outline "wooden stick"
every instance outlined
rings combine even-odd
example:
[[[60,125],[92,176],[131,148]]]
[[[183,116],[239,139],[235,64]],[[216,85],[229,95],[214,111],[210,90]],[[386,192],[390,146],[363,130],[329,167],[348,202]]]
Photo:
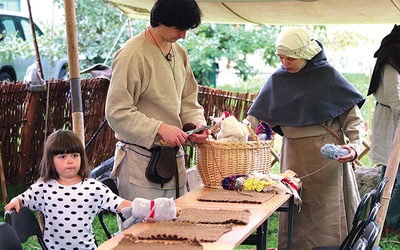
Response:
[[[64,0],[64,6],[66,23],[67,45],[68,63],[70,79],[71,104],[72,114],[72,118],[73,130],[81,139],[84,146],[85,144],[84,125],[81,88],[80,71],[79,60],[78,43],[76,25],[76,16],[74,0]]]
[[[8,202],[8,198],[7,194],[6,183],[4,169],[2,161],[2,142],[0,142],[0,178],[2,191],[3,197],[3,203],[5,206]]]
[[[386,168],[385,177],[388,177],[388,182],[385,187],[381,200],[382,206],[377,216],[376,220],[379,224],[380,228],[379,234],[376,240],[374,245],[378,247],[379,243],[385,221],[388,205],[389,204],[393,188],[398,167],[400,160],[400,123],[398,123],[395,136],[393,143],[392,149],[389,156],[389,160]]]

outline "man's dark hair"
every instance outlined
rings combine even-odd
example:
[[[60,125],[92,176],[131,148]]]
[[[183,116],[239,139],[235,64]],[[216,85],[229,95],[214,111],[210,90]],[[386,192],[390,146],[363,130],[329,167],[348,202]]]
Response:
[[[200,25],[201,21],[202,14],[200,9],[198,5],[195,0],[157,0],[153,7],[151,11],[150,18],[150,23],[152,27],[156,27],[160,24],[170,27],[175,27],[181,30],[187,30],[196,28]]]

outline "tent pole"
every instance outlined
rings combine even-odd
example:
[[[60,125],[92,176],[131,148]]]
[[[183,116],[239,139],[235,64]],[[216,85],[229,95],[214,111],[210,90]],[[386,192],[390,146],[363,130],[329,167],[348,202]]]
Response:
[[[22,185],[26,184],[26,176],[28,171],[28,167],[30,160],[31,142],[33,137],[34,131],[34,124],[36,123],[37,115],[37,110],[39,95],[38,91],[43,91],[41,90],[34,91],[34,88],[31,89],[31,84],[29,84],[28,91],[28,104],[27,108],[26,119],[23,124],[22,128],[21,151],[21,161],[19,165],[18,174],[18,185]],[[29,15],[30,26],[32,34],[33,42],[34,49],[36,57],[36,61],[38,65],[38,73],[41,79],[44,79],[39,50],[38,48],[32,15],[31,9],[30,0],[27,0],[27,4]]]
[[[81,86],[79,65],[78,44],[77,40],[76,21],[76,16],[74,0],[64,0],[65,13],[66,23],[67,47],[68,59],[68,63],[70,78],[71,103],[73,131],[80,137],[83,144],[85,144],[84,129],[84,124],[82,103]]]
[[[390,153],[387,168],[385,173],[385,177],[388,177],[388,182],[386,185],[382,195],[381,202],[382,206],[377,216],[376,220],[380,227],[380,231],[378,237],[375,242],[375,246],[379,245],[381,235],[387,212],[389,202],[390,202],[393,187],[400,160],[400,121],[397,126],[396,131],[395,137],[393,143],[392,149]]]

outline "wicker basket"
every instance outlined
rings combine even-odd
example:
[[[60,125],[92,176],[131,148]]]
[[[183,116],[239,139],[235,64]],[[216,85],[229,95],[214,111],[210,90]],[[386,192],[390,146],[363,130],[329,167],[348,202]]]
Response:
[[[243,142],[226,142],[215,140],[202,144],[199,144],[196,148],[196,166],[204,185],[213,188],[222,188],[221,182],[224,178],[232,175],[247,174],[256,171],[263,173],[269,173],[271,165],[271,153],[270,151],[273,146],[273,140],[261,141],[255,135],[251,128],[249,130],[255,141]]]

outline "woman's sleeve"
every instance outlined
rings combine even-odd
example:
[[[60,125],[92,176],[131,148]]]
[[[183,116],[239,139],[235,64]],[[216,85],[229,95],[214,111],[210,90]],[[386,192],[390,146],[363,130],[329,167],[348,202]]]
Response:
[[[360,110],[356,104],[355,106],[339,116],[339,121],[342,127],[344,135],[349,140],[348,145],[352,147],[356,151],[358,156],[360,153],[361,147],[365,136],[365,132],[364,121]]]

